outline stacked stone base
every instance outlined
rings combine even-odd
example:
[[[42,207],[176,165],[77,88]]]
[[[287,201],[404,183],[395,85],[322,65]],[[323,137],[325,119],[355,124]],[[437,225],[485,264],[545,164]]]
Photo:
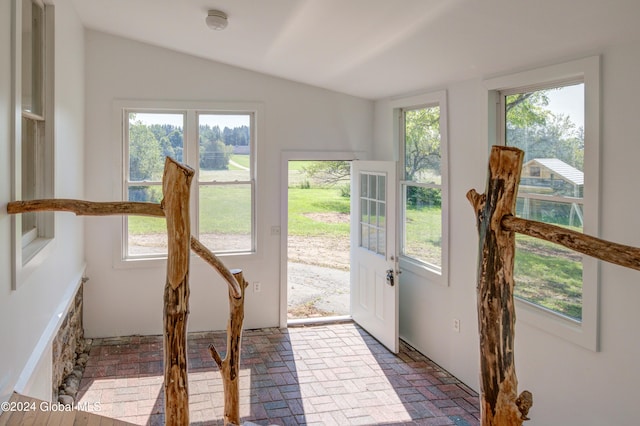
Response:
[[[81,284],[54,340],[52,347],[53,364],[52,385],[52,401],[68,405],[74,405],[79,386],[88,358],[91,345],[91,339],[85,339],[82,320],[83,294],[83,284]]]

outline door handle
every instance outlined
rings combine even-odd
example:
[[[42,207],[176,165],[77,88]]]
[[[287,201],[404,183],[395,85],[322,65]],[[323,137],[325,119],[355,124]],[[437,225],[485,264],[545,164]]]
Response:
[[[386,272],[386,278],[387,284],[388,284],[393,287],[395,284],[395,277],[394,270],[392,269],[388,269]]]

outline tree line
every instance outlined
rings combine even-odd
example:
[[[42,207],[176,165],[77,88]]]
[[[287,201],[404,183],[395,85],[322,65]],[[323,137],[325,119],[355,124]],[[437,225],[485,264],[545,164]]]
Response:
[[[164,162],[164,158],[168,156],[183,163],[184,140],[182,127],[169,124],[144,124],[133,116],[129,128],[129,165],[130,181],[157,181],[161,179]],[[241,126],[232,128],[226,127],[221,130],[219,126],[199,125],[199,167],[208,170],[228,170],[229,160],[233,152],[234,146],[248,146],[250,142],[249,126]]]

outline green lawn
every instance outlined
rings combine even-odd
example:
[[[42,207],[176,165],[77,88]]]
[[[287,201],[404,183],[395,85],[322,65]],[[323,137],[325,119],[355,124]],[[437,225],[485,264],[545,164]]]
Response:
[[[441,266],[441,207],[422,207],[408,209],[406,213],[406,239],[404,244],[403,253],[404,254],[431,264]]]
[[[250,165],[250,156],[247,154],[235,154],[231,156],[230,160],[244,167],[249,167]],[[238,168],[231,164],[229,166],[230,171],[231,170],[237,170]]]
[[[345,197],[341,197],[339,189],[335,188],[311,188],[307,189],[295,188],[289,188],[289,219],[288,224],[289,230],[289,234],[293,235],[312,236],[319,236],[323,235],[332,236],[345,236],[348,238],[350,230],[350,225],[347,219],[350,211],[350,199]],[[313,214],[336,213],[341,213],[345,215],[345,222],[330,223],[317,220],[313,218]]]
[[[514,272],[516,285],[515,290],[515,295],[536,304],[575,319],[582,319],[582,264],[577,256],[569,250],[551,243],[525,236],[517,236],[517,246]]]

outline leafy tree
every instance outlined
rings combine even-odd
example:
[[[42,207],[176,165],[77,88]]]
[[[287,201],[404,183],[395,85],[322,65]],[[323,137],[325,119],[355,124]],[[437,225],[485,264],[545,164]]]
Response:
[[[310,163],[310,165],[303,167],[302,170],[310,179],[314,179],[322,185],[332,186],[346,179],[349,179],[351,171],[351,166],[349,161],[318,161]]]
[[[428,170],[432,170],[439,174],[440,172],[440,130],[439,125],[440,115],[438,106],[407,111],[405,115],[405,180],[414,181],[418,180],[421,173]]]
[[[202,147],[207,141],[213,141],[222,140],[222,134],[218,125],[211,127],[208,125],[199,125],[199,142]]]
[[[162,177],[163,163],[163,158],[161,145],[152,132],[149,127],[139,122],[134,122],[129,129],[129,155],[130,163],[129,167],[130,175],[130,179],[134,181],[154,180],[158,180]]]
[[[584,130],[575,126],[568,116],[561,114],[555,114],[547,109],[549,101],[548,97],[549,89],[534,92],[507,96],[506,105],[506,128],[508,144],[522,149],[525,153],[524,162],[537,158],[557,158],[572,166],[582,170],[584,161]]]
[[[549,100],[547,95],[548,91],[542,90],[533,92],[510,95],[506,97],[506,108],[507,123],[513,127],[522,128],[534,125],[545,125],[549,112],[544,107],[548,106]]]
[[[201,145],[200,152],[200,166],[202,169],[227,170],[228,168],[230,158],[233,152],[233,148],[225,145],[222,141],[218,140],[214,141],[208,141],[203,145]]]

